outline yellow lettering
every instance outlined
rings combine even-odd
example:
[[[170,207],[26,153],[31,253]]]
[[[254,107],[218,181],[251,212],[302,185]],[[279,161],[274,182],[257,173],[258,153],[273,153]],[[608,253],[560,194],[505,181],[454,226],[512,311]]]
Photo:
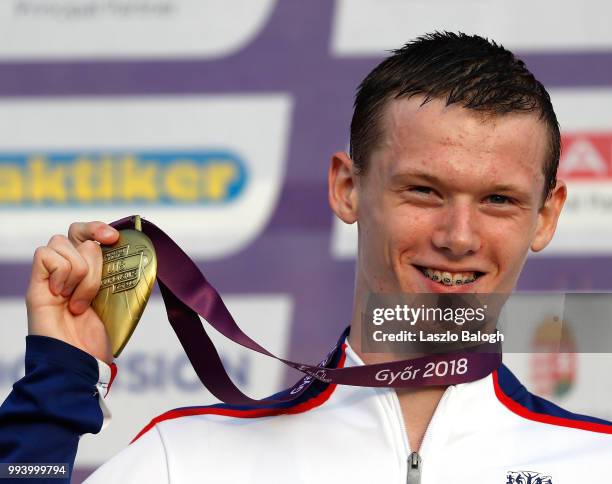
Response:
[[[165,175],[165,189],[169,197],[178,200],[183,201],[194,202],[198,200],[198,168],[193,162],[186,161],[178,161],[169,167]]]
[[[203,177],[202,181],[203,185],[203,193],[205,197],[214,200],[218,200],[227,196],[229,184],[234,180],[237,175],[236,167],[232,164],[226,163],[213,163],[203,168]]]
[[[127,156],[122,161],[122,191],[123,199],[127,201],[131,201],[135,199],[153,201],[157,200],[158,196],[156,185],[157,166],[152,161],[145,165],[141,164],[132,156]]]
[[[31,159],[28,164],[29,172],[29,187],[30,197],[33,202],[40,202],[49,201],[62,202],[66,201],[66,195],[64,173],[65,171],[63,165],[58,165],[52,168],[50,166],[44,158],[39,156]]]
[[[23,199],[23,179],[19,167],[13,164],[4,163],[0,165],[0,202],[21,202]]]
[[[176,202],[195,203],[202,201],[219,201],[228,197],[231,185],[239,175],[239,167],[229,160],[216,160],[203,166],[190,158],[176,159],[170,163],[161,165],[155,159],[141,160],[133,155],[115,157],[103,155],[99,157],[80,156],[52,163],[47,156],[37,155],[28,159],[25,167],[19,162],[0,161],[0,204],[30,201],[34,203],[63,203],[138,202],[160,202],[162,196]]]
[[[73,169],[74,179],[74,197],[79,201],[89,202],[94,201],[111,201],[113,197],[113,164],[112,159],[106,158],[96,161],[84,158],[80,158],[75,161]]]
[[[105,158],[100,161],[99,168],[97,192],[97,196],[100,200],[111,201],[114,196],[113,185],[114,187],[113,178],[113,162],[112,158]]]
[[[74,195],[78,201],[92,201],[94,197],[92,183],[92,163],[90,160],[83,158],[79,158],[75,163],[73,168],[74,178]]]

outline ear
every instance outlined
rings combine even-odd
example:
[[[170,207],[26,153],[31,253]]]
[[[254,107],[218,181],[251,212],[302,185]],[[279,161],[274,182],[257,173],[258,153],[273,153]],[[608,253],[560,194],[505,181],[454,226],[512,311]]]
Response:
[[[328,196],[330,205],[334,213],[343,221],[348,224],[354,223],[357,219],[357,211],[358,199],[356,187],[356,176],[353,171],[353,163],[351,158],[345,152],[335,152],[332,158],[328,174]]]
[[[563,181],[558,180],[551,194],[546,200],[544,204],[540,209],[538,215],[538,220],[534,238],[531,247],[531,251],[538,252],[543,250],[548,244],[554,235],[559,217],[565,201],[567,197],[567,189],[566,185]]]

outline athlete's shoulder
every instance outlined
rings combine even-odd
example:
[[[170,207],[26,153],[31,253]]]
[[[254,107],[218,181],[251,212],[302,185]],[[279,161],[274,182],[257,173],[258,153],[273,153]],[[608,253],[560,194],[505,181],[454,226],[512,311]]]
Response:
[[[598,418],[571,412],[543,398],[533,394],[527,389],[504,364],[492,374],[495,394],[500,403],[515,414],[525,419],[535,422],[562,427],[576,429],[604,434],[612,434],[612,422]]]
[[[255,419],[285,415],[292,415],[305,414],[323,405],[329,400],[338,385],[317,380],[313,380],[304,391],[298,394],[296,398],[285,401],[279,401],[288,395],[287,390],[275,394],[267,398],[270,402],[260,406],[253,406],[221,404],[177,408],[164,413],[152,419],[136,436],[132,442],[136,441],[143,435],[155,427],[164,424],[164,427],[168,427],[167,423],[171,422],[175,423],[180,420],[183,426],[187,420],[191,424],[198,422],[228,422],[241,419]],[[346,358],[346,344],[339,344],[327,359],[326,368],[343,368]]]

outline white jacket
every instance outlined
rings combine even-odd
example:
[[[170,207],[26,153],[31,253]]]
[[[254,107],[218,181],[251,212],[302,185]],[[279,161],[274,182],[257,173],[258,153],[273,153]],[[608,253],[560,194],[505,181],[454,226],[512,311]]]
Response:
[[[225,405],[178,410],[159,416],[142,436],[99,469],[86,481],[90,484],[125,483],[258,483],[315,483],[530,484],[612,483],[612,423],[572,414],[528,393],[504,366],[491,375],[478,381],[449,387],[445,392],[426,431],[419,453],[421,464],[409,471],[409,463],[416,460],[409,445],[397,396],[393,389],[338,386],[321,384],[297,403],[285,408],[237,409]],[[346,343],[335,359],[336,366],[364,364]]]

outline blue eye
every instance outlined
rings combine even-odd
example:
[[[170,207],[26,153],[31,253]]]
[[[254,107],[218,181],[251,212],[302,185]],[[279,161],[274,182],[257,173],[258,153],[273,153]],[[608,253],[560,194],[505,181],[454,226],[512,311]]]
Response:
[[[411,187],[410,190],[411,191],[424,194],[428,194],[432,193],[433,190],[431,188],[424,186],[413,186],[415,187]]]
[[[510,202],[512,200],[508,197],[502,195],[494,194],[487,197],[490,202],[494,204],[505,204]]]

